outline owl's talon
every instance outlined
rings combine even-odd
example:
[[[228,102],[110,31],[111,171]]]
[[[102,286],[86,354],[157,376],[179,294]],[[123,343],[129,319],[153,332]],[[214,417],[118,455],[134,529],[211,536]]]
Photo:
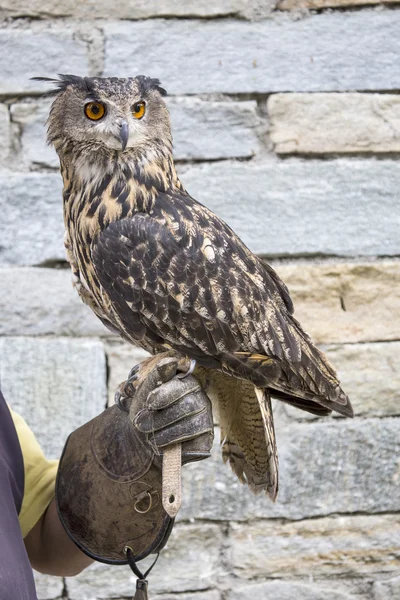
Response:
[[[196,360],[192,359],[191,359],[189,368],[187,372],[185,373],[180,373],[176,376],[180,379],[183,379],[187,377],[193,373],[195,369],[197,362]]]
[[[121,411],[129,413],[129,411],[125,405],[124,402],[127,398],[121,394],[121,393],[118,389],[115,393],[114,398],[115,403]]]
[[[131,368],[131,369],[128,375],[128,380],[129,382],[130,378],[138,373],[140,367],[140,363]]]

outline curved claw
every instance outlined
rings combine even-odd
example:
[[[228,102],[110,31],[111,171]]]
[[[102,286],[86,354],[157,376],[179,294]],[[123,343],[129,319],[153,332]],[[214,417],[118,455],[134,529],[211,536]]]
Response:
[[[122,395],[120,391],[118,389],[115,393],[114,398],[115,403],[121,411],[126,412],[128,413],[129,411],[123,402],[126,400],[126,397]]]
[[[195,369],[197,362],[196,360],[192,359],[191,359],[189,368],[187,372],[178,374],[177,376],[179,379],[183,379],[187,377],[193,373]]]

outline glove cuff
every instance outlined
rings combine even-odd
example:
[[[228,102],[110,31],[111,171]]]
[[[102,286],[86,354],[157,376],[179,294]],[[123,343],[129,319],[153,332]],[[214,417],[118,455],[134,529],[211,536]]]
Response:
[[[61,457],[56,484],[56,500],[59,517],[69,537],[85,554],[98,561],[110,564],[127,564],[126,549],[131,548],[135,562],[151,553],[159,551],[166,544],[174,522],[162,508],[162,479],[159,461],[153,460],[154,456],[144,436],[132,426],[128,414],[113,406],[72,433],[67,440]]]

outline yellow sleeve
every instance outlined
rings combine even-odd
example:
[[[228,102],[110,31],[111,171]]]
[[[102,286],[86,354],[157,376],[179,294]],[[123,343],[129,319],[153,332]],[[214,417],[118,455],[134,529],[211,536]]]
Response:
[[[19,440],[23,456],[25,480],[23,501],[19,517],[19,521],[23,538],[27,535],[36,524],[44,513],[54,496],[55,490],[55,482],[58,465],[58,461],[54,460],[49,461],[45,457],[34,435],[22,417],[10,409]]]

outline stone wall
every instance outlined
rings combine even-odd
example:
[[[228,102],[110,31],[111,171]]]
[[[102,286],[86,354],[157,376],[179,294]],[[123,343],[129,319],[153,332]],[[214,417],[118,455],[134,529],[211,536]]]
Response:
[[[263,497],[253,497],[222,464],[217,442],[212,460],[184,468],[184,504],[170,541],[151,577],[151,593],[160,600],[387,600],[400,598],[400,199],[400,67],[400,8],[397,0],[219,0],[215,1],[137,0],[93,1],[3,0],[0,33],[0,147],[1,261],[0,382],[8,401],[27,418],[50,457],[58,457],[68,433],[103,409],[118,383],[144,354],[111,337],[73,292],[62,243],[61,181],[54,152],[45,145],[45,122],[50,102],[41,97],[45,86],[28,78],[58,74],[129,75],[143,73],[160,78],[168,91],[177,159],[184,184],[192,194],[224,218],[255,252],[268,258],[291,289],[298,318],[335,364],[355,407],[356,419],[330,418],[317,420],[281,405],[274,407],[281,467],[281,490],[275,506]],[[132,597],[134,584],[128,568],[97,565],[75,578],[37,577],[39,600],[100,600]]]

